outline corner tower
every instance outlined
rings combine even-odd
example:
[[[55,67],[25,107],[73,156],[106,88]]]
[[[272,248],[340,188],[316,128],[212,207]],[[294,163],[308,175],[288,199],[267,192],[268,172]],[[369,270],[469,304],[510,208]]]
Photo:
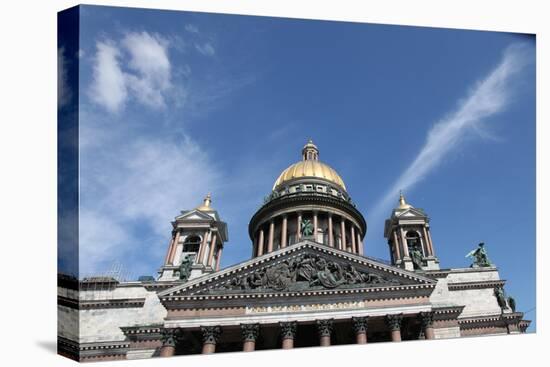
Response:
[[[310,140],[302,149],[302,160],[293,164],[284,170],[275,181],[271,193],[266,197],[262,206],[254,215],[249,224],[249,235],[253,243],[252,257],[260,256],[278,249],[293,245],[305,239],[353,253],[363,254],[363,241],[367,228],[366,221],[349,196],[343,180],[333,168],[320,161],[318,147]]]
[[[224,244],[228,239],[227,224],[220,219],[219,213],[211,205],[211,195],[208,194],[201,205],[192,210],[182,211],[172,223],[173,230],[165,261],[159,272],[159,281],[170,281],[179,280],[186,281],[211,272],[218,271],[220,267],[221,257]]]
[[[430,231],[429,218],[425,212],[419,208],[415,208],[406,202],[404,195],[400,192],[399,204],[392,212],[391,217],[385,221],[384,235],[388,242],[392,264],[403,268],[407,270],[435,270],[439,269],[439,260],[435,256]]]

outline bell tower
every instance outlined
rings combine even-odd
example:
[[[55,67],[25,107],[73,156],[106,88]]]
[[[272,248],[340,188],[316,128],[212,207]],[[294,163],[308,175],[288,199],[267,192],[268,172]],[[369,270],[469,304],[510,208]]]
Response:
[[[425,212],[420,208],[416,208],[406,202],[404,195],[400,192],[399,205],[392,212],[391,217],[385,221],[384,235],[388,242],[392,264],[411,271],[418,270],[435,270],[439,269],[439,261],[435,255],[430,232],[429,218]]]
[[[207,273],[211,273],[219,270],[224,243],[228,240],[227,224],[221,220],[217,211],[211,206],[212,200],[209,193],[201,205],[192,210],[182,211],[172,223],[172,233],[164,263],[159,272],[159,281],[172,281],[177,280],[186,281]]]

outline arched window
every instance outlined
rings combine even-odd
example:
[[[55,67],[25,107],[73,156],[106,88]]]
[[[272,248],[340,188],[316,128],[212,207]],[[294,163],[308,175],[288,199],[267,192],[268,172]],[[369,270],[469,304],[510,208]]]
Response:
[[[183,252],[193,252],[198,253],[200,246],[201,242],[201,238],[199,236],[195,235],[191,235],[186,238],[186,239],[183,246]]]
[[[419,234],[415,231],[409,231],[407,232],[406,233],[406,240],[409,251],[413,249],[416,249],[423,253]]]

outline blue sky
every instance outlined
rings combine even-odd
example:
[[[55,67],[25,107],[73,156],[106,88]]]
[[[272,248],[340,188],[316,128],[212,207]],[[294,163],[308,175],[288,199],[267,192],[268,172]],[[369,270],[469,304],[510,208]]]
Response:
[[[389,256],[382,225],[397,200],[396,190],[402,187],[410,204],[424,209],[430,216],[435,250],[443,268],[470,266],[464,255],[484,240],[491,260],[499,267],[502,278],[507,280],[506,291],[517,299],[518,310],[527,311],[535,308],[535,37],[521,34],[304,20],[85,6],[81,8],[80,52],[66,56],[61,48],[60,57],[80,59],[80,275],[104,271],[117,261],[132,275],[155,274],[163,260],[169,240],[172,219],[182,210],[196,207],[208,191],[213,193],[213,205],[229,225],[229,241],[223,252],[222,267],[250,258],[250,241],[247,234],[247,223],[281,171],[299,158],[302,146],[310,137],[319,146],[321,159],[336,169],[343,178],[350,194],[369,223],[364,253],[386,260]],[[535,310],[525,317],[535,319]]]

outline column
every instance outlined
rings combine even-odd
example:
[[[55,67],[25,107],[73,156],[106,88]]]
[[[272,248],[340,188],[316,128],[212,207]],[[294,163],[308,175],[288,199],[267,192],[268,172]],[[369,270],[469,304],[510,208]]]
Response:
[[[396,252],[396,260],[402,260],[400,248],[400,243],[397,236],[396,230],[394,230],[393,233],[393,240]]]
[[[206,251],[207,241],[209,232],[210,231],[206,230],[203,237],[203,240],[200,246],[198,257],[196,262],[200,264],[204,264],[203,257],[204,259],[204,252]]]
[[[296,237],[297,239],[297,243],[301,238],[301,230],[302,214],[303,213],[299,212],[297,218],[297,233]]]
[[[288,238],[287,231],[287,214],[283,215],[282,225],[281,234],[281,248],[285,248],[287,245],[287,236]]]
[[[341,248],[339,249],[344,250],[348,250],[346,249],[347,245],[346,243],[346,239],[345,228],[346,230],[345,224],[345,220],[342,216],[341,219],[341,223],[340,221],[341,227]]]
[[[331,335],[333,328],[333,319],[327,319],[323,320],[316,320],[317,324],[320,341],[320,346],[330,346],[331,344]]]
[[[219,340],[221,333],[221,326],[201,326],[200,328],[202,335],[203,341],[202,354],[208,354],[215,353],[216,345]]]
[[[424,331],[425,339],[433,339],[435,338],[434,334],[433,323],[433,312],[421,312],[420,315],[422,327],[423,331]]]
[[[243,351],[248,352],[255,350],[255,343],[257,338],[259,334],[259,322],[254,324],[241,324],[241,330],[243,342]]]
[[[353,328],[355,332],[356,336],[356,343],[359,344],[366,344],[367,342],[367,326],[368,316],[364,316],[366,317],[352,317]]]
[[[403,318],[402,314],[393,314],[391,315],[387,315],[385,320],[387,325],[391,332],[391,337],[393,342],[397,342],[401,341],[401,328],[402,318]]]
[[[212,239],[211,241],[210,248],[207,265],[210,266],[212,265],[212,261],[214,252],[216,247],[217,238],[217,234],[214,232],[212,235]]]
[[[353,223],[351,226],[351,236],[350,234],[352,245],[352,252],[354,253],[358,253],[356,245],[356,241],[355,230]]]
[[[403,229],[401,227],[399,228],[402,242],[403,248],[403,257],[409,257],[408,246],[408,245],[406,241]]]
[[[162,329],[162,346],[160,350],[160,357],[168,357],[176,355],[175,354],[176,338],[176,329]]]
[[[431,234],[431,232],[429,228],[427,228],[426,231],[427,231],[429,247],[430,247],[430,252],[431,256],[434,256],[433,244]]]
[[[173,244],[172,249],[170,256],[169,263],[172,264],[174,259],[177,247],[180,237],[180,231],[176,231],[176,233]]]
[[[220,269],[221,257],[222,255],[223,245],[220,245],[218,250],[217,259],[216,267],[216,271],[219,271]]]
[[[317,238],[318,222],[318,215],[317,211],[314,211],[313,214],[313,241],[316,242],[317,242]]]
[[[169,245],[167,253],[165,259],[165,263],[167,266],[170,258],[171,258],[171,254],[174,246],[174,239],[175,237],[173,233],[169,242]]]
[[[264,233],[263,229],[260,229],[258,243],[257,249],[258,253],[257,256],[261,256],[263,255],[264,239]]]
[[[430,250],[430,242],[428,239],[428,231],[426,231],[426,227],[422,227],[422,232],[424,239],[423,237],[422,242],[424,245],[424,250],[426,254],[426,256],[432,256],[432,252]]]
[[[329,245],[330,247],[334,247],[334,243],[333,226],[332,215],[329,211],[328,216],[328,230],[329,232],[328,237]]]
[[[361,235],[358,230],[356,235],[357,237],[357,249],[359,254],[362,255],[363,255],[363,245],[361,239]]]
[[[268,243],[267,253],[269,253],[273,251],[274,230],[274,220],[272,219],[271,218],[269,226]]]
[[[294,346],[294,340],[296,336],[297,323],[295,320],[290,322],[279,322],[281,333],[282,345],[282,349],[292,349]]]

